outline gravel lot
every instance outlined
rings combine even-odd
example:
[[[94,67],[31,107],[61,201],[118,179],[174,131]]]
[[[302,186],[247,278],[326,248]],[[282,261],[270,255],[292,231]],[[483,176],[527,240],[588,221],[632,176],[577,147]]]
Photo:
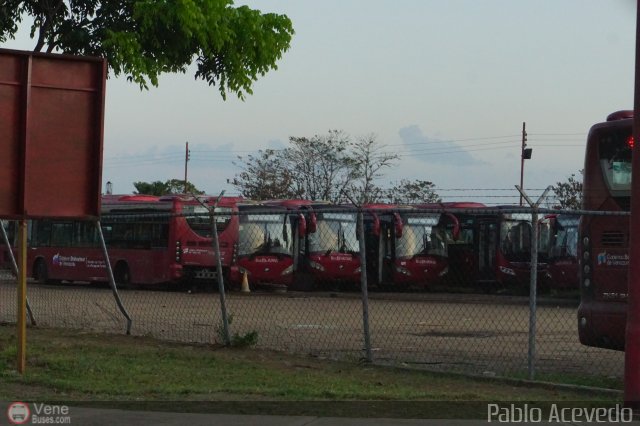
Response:
[[[369,302],[370,329],[373,359],[376,363],[409,365],[441,370],[489,375],[524,374],[527,370],[529,308],[526,298],[491,295],[459,295],[435,293],[410,293],[394,294],[372,293]],[[362,301],[357,293],[253,293],[249,294],[229,293],[226,298],[231,334],[241,337],[253,331],[258,333],[258,347],[339,359],[360,360],[365,354],[364,350]],[[132,335],[147,335],[174,341],[213,343],[222,341],[219,293],[195,293],[140,290],[125,290],[120,292],[123,303],[133,320]],[[576,306],[567,306],[566,302],[541,301],[537,314],[536,372],[622,377],[624,353],[585,347],[578,342],[576,326]],[[118,309],[110,289],[68,284],[44,286],[28,283],[28,300],[38,326],[75,328],[80,330],[125,333],[126,321]],[[0,282],[0,322],[16,322],[16,284],[6,276]]]

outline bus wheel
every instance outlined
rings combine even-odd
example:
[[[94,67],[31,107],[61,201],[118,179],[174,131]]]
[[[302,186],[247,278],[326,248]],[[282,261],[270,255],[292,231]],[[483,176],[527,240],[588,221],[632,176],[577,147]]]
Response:
[[[47,267],[43,259],[38,259],[34,267],[34,278],[37,283],[42,284],[46,284],[48,281],[48,274]]]
[[[114,273],[114,278],[116,282],[116,285],[118,288],[127,289],[131,288],[131,277],[128,265],[124,262],[119,262],[116,266]]]

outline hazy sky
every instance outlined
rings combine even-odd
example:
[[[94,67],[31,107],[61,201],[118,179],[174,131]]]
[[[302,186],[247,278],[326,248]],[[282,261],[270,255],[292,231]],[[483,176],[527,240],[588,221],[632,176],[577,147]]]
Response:
[[[286,146],[289,136],[314,136],[335,128],[356,137],[374,134],[388,151],[396,152],[402,157],[379,184],[385,186],[402,178],[431,180],[448,200],[499,195],[498,189],[511,189],[519,183],[522,122],[526,122],[529,148],[533,148],[533,157],[525,163],[525,187],[534,190],[551,185],[582,169],[585,137],[590,126],[616,110],[633,108],[635,37],[635,0],[547,0],[525,1],[503,0],[255,0],[235,3],[246,4],[263,11],[287,14],[293,22],[296,33],[278,68],[260,79],[244,102],[231,97],[224,102],[216,89],[193,79],[193,74],[164,76],[159,87],[143,92],[123,79],[109,79],[107,87],[103,182],[112,181],[116,193],[133,192],[132,181],[183,179],[185,144],[188,140],[192,155],[188,167],[189,180],[208,193],[236,192],[226,181],[240,171],[231,161],[264,148]],[[1,47],[31,50],[35,43],[24,36]],[[463,188],[481,191],[450,191]]]

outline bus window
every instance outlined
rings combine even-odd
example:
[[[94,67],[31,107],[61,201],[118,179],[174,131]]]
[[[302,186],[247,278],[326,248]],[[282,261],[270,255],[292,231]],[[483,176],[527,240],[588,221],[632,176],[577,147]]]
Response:
[[[277,254],[291,254],[293,249],[292,232],[292,228],[288,214],[257,214],[251,215],[241,216],[241,223],[239,231],[239,255],[246,255],[262,253]]]
[[[98,239],[96,226],[94,222],[87,222],[81,221],[74,224],[75,229],[74,232],[74,241],[73,245],[79,247],[96,247],[98,244]]]
[[[31,245],[35,247],[49,247],[51,244],[51,236],[52,222],[45,220],[35,221],[33,222],[31,238]]]
[[[530,248],[531,226],[529,222],[516,220],[503,220],[501,228],[501,235],[502,237],[501,248],[508,261],[526,261],[530,260]]]
[[[184,205],[182,208],[183,213],[190,228],[199,235],[203,237],[210,238],[212,237],[212,230],[210,213],[207,207],[199,205]],[[226,229],[231,219],[231,212],[234,210],[230,207],[215,207],[215,214],[216,230],[220,233]]]
[[[316,232],[308,235],[311,252],[320,252],[333,251],[345,253],[348,252],[357,252],[359,248],[356,231],[356,215],[352,213],[326,213],[318,215]]]
[[[606,133],[599,141],[599,151],[600,163],[605,180],[608,187],[611,191],[630,191],[631,187],[631,149],[628,143],[628,139],[632,136],[628,130],[622,130],[622,131]]]
[[[62,223],[53,223],[51,230],[51,245],[56,246],[68,247],[72,245],[73,223],[69,222],[64,222]]]

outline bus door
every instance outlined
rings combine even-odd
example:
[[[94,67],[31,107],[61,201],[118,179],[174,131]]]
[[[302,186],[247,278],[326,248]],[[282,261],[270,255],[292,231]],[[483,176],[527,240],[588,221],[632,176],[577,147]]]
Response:
[[[498,227],[497,219],[481,219],[478,221],[477,244],[477,263],[478,267],[477,274],[477,281],[481,282],[485,281],[496,281],[496,275],[495,271],[496,265],[496,254]]]
[[[447,277],[451,285],[464,285],[473,284],[476,280],[476,273],[478,261],[476,257],[478,252],[474,248],[474,236],[476,232],[474,224],[474,218],[462,216],[459,220],[460,229],[458,238],[448,242],[448,253],[449,271]],[[452,227],[448,224],[448,230]]]

